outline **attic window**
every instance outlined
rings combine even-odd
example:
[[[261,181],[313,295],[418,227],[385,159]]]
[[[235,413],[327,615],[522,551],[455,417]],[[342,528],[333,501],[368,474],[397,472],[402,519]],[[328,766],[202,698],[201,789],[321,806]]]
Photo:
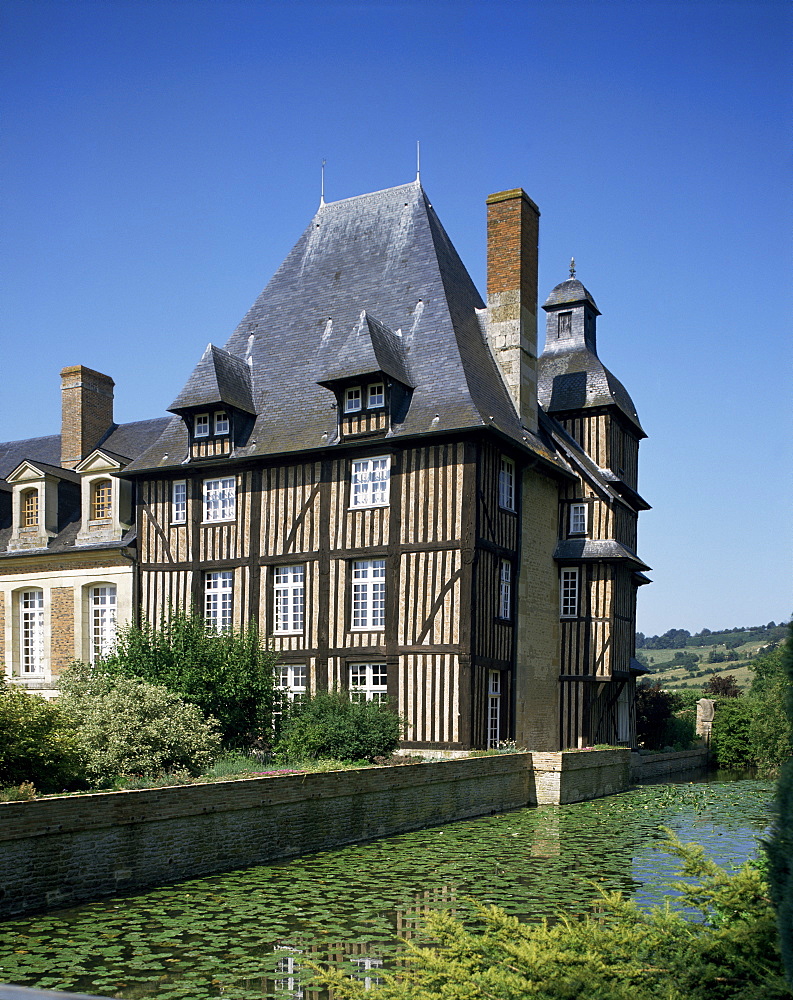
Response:
[[[34,527],[38,525],[39,517],[39,503],[38,492],[35,488],[24,492],[22,499],[22,514],[21,521],[22,527]]]
[[[205,437],[209,436],[209,414],[197,414],[194,419],[194,437]]]
[[[229,418],[226,411],[217,411],[214,415],[214,433],[217,435],[224,435],[229,433]]]
[[[103,479],[94,484],[92,492],[91,517],[92,520],[105,520],[111,518],[112,485],[109,479]]]
[[[348,388],[345,392],[344,403],[344,413],[350,413],[360,411],[362,407],[361,388],[358,386]]]
[[[570,336],[571,330],[572,312],[564,312],[558,314],[558,320],[557,337],[560,338]]]
[[[385,405],[384,390],[384,384],[381,382],[377,383],[371,384],[368,387],[368,408],[381,408]]]

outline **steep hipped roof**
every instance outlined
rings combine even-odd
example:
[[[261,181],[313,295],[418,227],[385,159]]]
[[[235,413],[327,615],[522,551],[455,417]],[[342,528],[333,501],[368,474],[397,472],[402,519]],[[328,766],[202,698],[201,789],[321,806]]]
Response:
[[[362,313],[377,320],[367,323],[369,346],[380,368],[401,379],[396,369],[400,359],[415,389],[403,423],[391,427],[391,437],[491,426],[525,445],[524,432],[476,317],[484,304],[419,183],[414,183],[321,206],[300,239],[226,344],[226,351],[245,362],[249,360],[257,421],[245,447],[235,452],[236,457],[275,454],[327,446],[336,440],[337,419],[332,394],[319,384],[346,359],[360,327]],[[179,465],[187,455],[187,433],[182,419],[175,419],[158,443],[129,467],[128,471]],[[386,359],[386,346],[402,345]]]
[[[255,414],[252,398],[250,368],[246,362],[226,351],[209,344],[186,385],[175,401],[168,409],[172,412],[178,413],[197,407],[223,405],[251,414]]]
[[[557,340],[548,336],[538,366],[538,401],[546,412],[552,414],[599,407],[616,407],[628,420],[641,437],[645,437],[633,401],[622,383],[603,365],[597,354],[593,317],[590,326],[582,319],[575,316],[569,336]],[[552,314],[566,308],[587,306],[593,314],[600,315],[594,299],[580,281],[572,277],[554,288],[542,308]]]
[[[360,317],[359,322],[342,345],[321,345],[318,354],[319,370],[325,369],[324,377],[317,380],[320,385],[329,385],[338,380],[353,378],[370,373],[381,372],[395,379],[409,388],[413,387],[404,353],[401,335],[397,335],[364,311]]]

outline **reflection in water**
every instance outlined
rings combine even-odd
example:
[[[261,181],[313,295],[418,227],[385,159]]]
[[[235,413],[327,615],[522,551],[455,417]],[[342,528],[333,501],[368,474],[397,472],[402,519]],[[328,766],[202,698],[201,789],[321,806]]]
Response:
[[[740,861],[754,852],[755,838],[766,828],[773,783],[746,781],[703,784],[658,785],[587,803],[520,810],[324,852],[291,861],[196,880],[134,896],[0,924],[0,981],[138,1000],[204,1000],[231,995],[240,1000],[277,996],[321,1000],[308,984],[310,963],[333,961],[370,984],[394,959],[396,938],[414,938],[427,911],[446,909],[467,920],[476,920],[474,901],[496,905],[525,920],[587,911],[599,888],[633,893],[643,904],[659,902],[674,863],[654,848],[661,842],[660,824],[670,826],[684,839],[697,839],[717,861]]]

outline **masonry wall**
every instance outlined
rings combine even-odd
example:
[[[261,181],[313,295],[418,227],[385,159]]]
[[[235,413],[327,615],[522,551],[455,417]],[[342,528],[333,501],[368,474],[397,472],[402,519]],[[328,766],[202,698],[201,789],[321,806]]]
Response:
[[[436,824],[521,807],[534,801],[531,754],[514,754],[415,765],[271,777],[159,789],[72,796],[0,804],[0,917],[66,906],[111,895],[235,869]]]
[[[557,538],[557,483],[533,470],[529,470],[523,476],[521,510],[522,519],[519,575],[518,579],[515,719],[517,744],[541,751],[554,751],[560,749],[559,714],[559,590],[558,571],[552,556]]]

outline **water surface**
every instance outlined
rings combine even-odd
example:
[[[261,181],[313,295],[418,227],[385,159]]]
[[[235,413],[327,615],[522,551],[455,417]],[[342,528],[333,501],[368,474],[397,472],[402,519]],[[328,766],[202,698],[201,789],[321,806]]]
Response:
[[[355,975],[370,980],[393,955],[396,936],[411,937],[427,909],[447,908],[464,917],[471,913],[472,899],[496,904],[525,920],[585,911],[599,888],[632,894],[642,905],[659,904],[676,869],[674,859],[658,851],[664,824],[685,840],[697,840],[720,863],[736,864],[757,853],[757,839],[768,826],[774,783],[753,780],[652,785],[593,802],[524,809],[388,838],[92,904],[0,924],[0,982],[102,994],[109,997],[196,1000],[219,997],[235,1000],[301,996],[300,965],[304,958],[344,960]]]

